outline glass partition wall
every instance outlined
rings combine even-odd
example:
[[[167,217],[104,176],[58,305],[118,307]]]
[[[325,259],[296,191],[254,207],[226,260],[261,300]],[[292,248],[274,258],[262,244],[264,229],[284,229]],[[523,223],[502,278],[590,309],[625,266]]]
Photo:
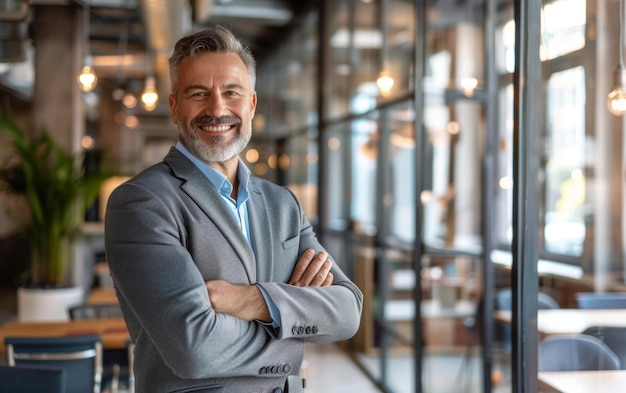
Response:
[[[405,0],[324,0],[300,25],[258,73],[259,102],[252,147],[244,156],[254,172],[275,179],[296,192],[326,246],[365,293],[361,329],[351,341],[341,344],[384,392],[533,392],[538,382],[538,346],[546,336],[542,307],[580,310],[576,295],[582,292],[626,292],[624,270],[624,192],[622,118],[609,113],[606,103],[615,67],[619,65],[619,1],[559,0],[532,2],[497,0],[436,1]]]

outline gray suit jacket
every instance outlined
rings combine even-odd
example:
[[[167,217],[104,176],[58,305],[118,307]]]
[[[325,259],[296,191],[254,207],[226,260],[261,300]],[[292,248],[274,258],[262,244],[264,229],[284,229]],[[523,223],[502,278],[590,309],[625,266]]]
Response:
[[[335,282],[330,286],[301,288],[286,284],[298,258],[306,248],[322,249],[299,203],[289,190],[258,178],[250,178],[248,207],[250,227],[254,251],[250,248],[237,223],[224,205],[222,199],[199,169],[173,147],[164,161],[149,168],[115,190],[108,200],[105,221],[105,237],[106,255],[127,326],[135,345],[135,371],[137,392],[271,392],[277,387],[284,387],[288,375],[299,375],[305,342],[329,342],[351,338],[358,328],[362,304],[362,293],[334,263],[332,270]],[[257,322],[247,322],[225,314],[218,314],[212,309],[204,282],[214,278],[237,284],[257,284],[264,288],[280,312],[283,327],[277,330]]]

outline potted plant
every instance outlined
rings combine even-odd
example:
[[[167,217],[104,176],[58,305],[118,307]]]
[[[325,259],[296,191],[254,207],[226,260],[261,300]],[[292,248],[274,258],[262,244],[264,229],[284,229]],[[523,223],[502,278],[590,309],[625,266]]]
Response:
[[[107,176],[102,172],[86,178],[79,157],[65,151],[57,144],[46,130],[30,138],[11,116],[5,116],[0,119],[0,131],[9,137],[11,150],[0,167],[0,191],[6,194],[25,198],[30,209],[30,218],[24,226],[23,230],[30,246],[31,259],[28,280],[18,289],[18,319],[23,320],[39,320],[66,319],[65,306],[58,300],[52,304],[38,308],[30,312],[24,308],[30,302],[31,288],[35,293],[45,291],[45,296],[50,299],[49,289],[53,289],[63,297],[69,297],[68,302],[82,301],[83,295],[81,287],[71,287],[68,275],[72,253],[72,244],[81,232],[82,219],[87,207],[97,198],[101,185]],[[58,312],[61,307],[63,315],[48,315],[50,310]]]

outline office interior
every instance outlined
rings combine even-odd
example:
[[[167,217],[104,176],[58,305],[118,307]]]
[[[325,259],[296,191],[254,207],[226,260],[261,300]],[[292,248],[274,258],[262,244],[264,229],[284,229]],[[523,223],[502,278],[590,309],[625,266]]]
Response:
[[[273,7],[291,11],[279,33],[251,47],[258,59],[257,86],[258,102],[251,143],[241,156],[253,173],[291,189],[301,201],[323,244],[365,294],[361,327],[354,338],[339,345],[382,392],[538,392],[538,346],[545,337],[537,330],[538,292],[551,296],[559,308],[576,309],[578,293],[625,293],[625,149],[623,113],[626,109],[626,67],[624,63],[624,0],[429,0],[325,0],[295,2],[268,1]],[[15,0],[2,3],[28,7],[26,16],[5,7],[0,17],[0,94],[4,103],[21,123],[34,130],[45,125],[65,148],[86,153],[101,166],[116,173],[112,186],[163,158],[178,134],[169,118],[167,58],[178,36],[212,23],[229,25],[228,6],[255,9],[259,2],[232,1],[102,0]],[[101,260],[99,230],[107,194],[104,189],[97,209],[86,219],[87,237],[75,261],[75,279],[90,286],[91,269]],[[11,244],[17,225],[9,213],[12,202],[0,195],[1,277],[11,286],[15,255],[24,252]],[[493,317],[501,290],[510,290],[511,323],[506,329]],[[87,60],[98,75],[98,85],[90,92],[82,92],[75,80]],[[147,108],[138,101],[145,86],[154,88],[159,100]],[[245,39],[247,18],[231,14],[230,19]],[[21,43],[13,58],[15,35]],[[218,18],[210,18],[211,9],[221,11]]]

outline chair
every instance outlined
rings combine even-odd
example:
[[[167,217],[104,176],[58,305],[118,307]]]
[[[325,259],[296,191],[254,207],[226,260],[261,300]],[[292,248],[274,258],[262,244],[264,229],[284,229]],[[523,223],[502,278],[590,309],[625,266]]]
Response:
[[[591,335],[597,338],[605,344],[616,354],[620,361],[621,368],[626,370],[626,326],[593,326],[584,330],[583,334]]]
[[[606,345],[598,339],[592,336],[584,334],[576,334],[578,335],[558,336],[551,336],[546,338],[540,342],[538,350],[538,371],[577,371],[600,370],[620,370],[620,362],[616,354]]]
[[[135,382],[131,378],[131,372],[129,364],[129,350],[119,350],[107,349],[103,351],[102,363],[103,367],[102,378],[102,386],[112,385],[111,391],[115,391],[120,380],[129,385]],[[91,304],[85,303],[69,307],[68,312],[71,320],[78,320],[104,318],[122,317],[122,313],[119,304],[115,303],[105,303]]]
[[[482,316],[484,305],[482,296],[477,305],[474,316],[470,317],[464,319],[463,324],[468,334],[469,341],[465,355],[461,365],[457,378],[462,384],[462,372],[466,373],[470,372],[470,361],[472,354],[472,343],[475,342],[481,345],[480,338]],[[495,322],[493,328],[494,347],[498,347],[506,353],[510,353],[512,344],[512,333],[511,326]],[[504,288],[496,291],[494,298],[494,310],[511,310],[512,306],[512,292],[511,288]],[[546,293],[538,292],[538,309],[555,309],[560,307],[557,301]]]
[[[66,385],[66,371],[62,368],[43,367],[9,366],[2,365],[0,368],[0,393],[65,393]]]
[[[511,288],[506,288],[498,290],[495,297],[496,299],[496,310],[512,310],[512,292]],[[510,325],[500,324],[496,324],[497,334],[503,337],[502,338],[503,345],[507,352],[511,352],[512,338],[512,331]],[[538,309],[558,309],[560,307],[556,300],[549,295],[543,292],[538,292]]]
[[[111,318],[122,317],[122,313],[119,304],[115,303],[97,304],[88,304],[86,303],[73,306],[68,308],[69,317],[73,320],[91,319],[102,318]]]
[[[102,344],[100,335],[84,335],[80,336],[56,337],[6,337],[5,341],[7,361],[8,366],[35,366],[58,367],[63,368],[66,372],[66,393],[73,393],[100,392],[102,371]]]
[[[576,294],[576,300],[578,308],[583,309],[626,309],[626,293],[612,293],[584,292]]]

